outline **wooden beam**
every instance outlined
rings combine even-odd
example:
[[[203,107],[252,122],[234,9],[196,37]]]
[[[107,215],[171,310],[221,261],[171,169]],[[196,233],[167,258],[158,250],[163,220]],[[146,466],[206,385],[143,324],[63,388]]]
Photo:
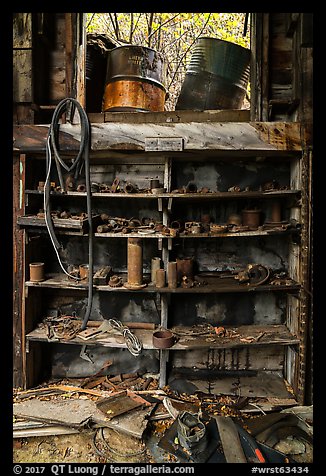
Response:
[[[25,344],[23,320],[23,294],[24,266],[22,265],[24,261],[24,231],[19,229],[17,225],[17,218],[24,213],[24,202],[25,196],[24,191],[25,159],[25,155],[15,155],[13,161],[13,290],[14,288],[13,298],[13,387],[22,387],[24,380],[23,373],[24,364]]]
[[[92,151],[146,151],[146,139],[175,139],[182,138],[184,152],[215,151],[238,153],[242,154],[247,153],[261,156],[277,154],[277,152],[293,152],[301,150],[300,123],[265,122],[236,123],[232,122],[224,123],[217,122],[211,123],[192,123],[163,124],[111,123],[91,124]],[[49,126],[18,125],[14,127],[13,135],[14,139],[14,151],[25,152],[44,152],[48,130]],[[60,146],[62,152],[79,150],[81,126],[74,124],[63,124],[60,128],[61,135]]]
[[[13,48],[23,49],[32,47],[32,13],[31,12],[27,13],[13,13]]]
[[[20,50],[14,50],[13,55],[13,101],[20,103],[32,102],[32,49],[22,49]]]

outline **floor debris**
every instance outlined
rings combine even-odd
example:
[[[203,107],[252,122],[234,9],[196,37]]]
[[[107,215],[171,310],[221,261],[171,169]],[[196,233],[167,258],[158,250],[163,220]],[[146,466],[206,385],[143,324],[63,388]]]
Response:
[[[250,390],[250,381],[244,377],[239,385],[237,395],[231,392],[221,393],[232,381],[217,389],[213,386],[208,387],[197,381],[188,381],[184,378],[177,378],[162,389],[158,389],[158,377],[153,375],[128,374],[100,376],[98,372],[95,376],[79,379],[65,379],[48,383],[26,391],[15,390],[13,407],[14,419],[14,462],[95,462],[200,463],[242,462],[279,462],[311,463],[313,458],[313,408],[296,405],[284,386],[284,398],[268,397],[250,398],[250,392],[246,392],[246,385]],[[184,415],[192,415],[201,423],[189,426],[186,436],[180,433],[180,422]],[[199,437],[203,431],[207,440],[203,445],[184,443]],[[225,432],[223,428],[231,425],[234,431]],[[234,442],[225,443],[233,435]],[[79,443],[82,439],[85,443],[82,447]]]

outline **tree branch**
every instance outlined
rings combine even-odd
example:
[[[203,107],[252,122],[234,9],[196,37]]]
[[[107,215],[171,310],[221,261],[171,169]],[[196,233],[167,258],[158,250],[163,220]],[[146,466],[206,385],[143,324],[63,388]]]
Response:
[[[148,25],[148,31],[147,42],[149,47],[150,47],[151,39],[152,26],[154,14],[152,11],[150,14]]]
[[[186,55],[193,45],[197,40],[200,36],[204,30],[208,23],[211,15],[211,13],[209,13],[209,15],[204,25],[197,36],[189,46],[185,52],[182,56],[177,66],[171,81],[170,81],[169,85],[167,89],[169,89],[174,80],[180,66],[182,62]]]

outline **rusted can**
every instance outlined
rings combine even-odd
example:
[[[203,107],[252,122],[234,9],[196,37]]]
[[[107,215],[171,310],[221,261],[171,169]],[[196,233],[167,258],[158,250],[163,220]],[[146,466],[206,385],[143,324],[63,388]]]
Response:
[[[34,262],[36,263],[31,263],[29,264],[30,272],[30,281],[35,282],[39,282],[44,281],[45,278],[44,273],[44,263],[40,262]]]
[[[275,200],[272,202],[271,213],[271,221],[275,223],[281,222],[282,217],[281,208],[281,204],[279,200]]]
[[[151,48],[142,46],[128,45],[114,48],[108,54],[106,82],[103,101],[103,112],[125,111],[133,112],[164,111],[166,92],[165,86],[166,78],[166,67],[162,54]]]
[[[175,343],[175,337],[173,333],[169,330],[158,330],[153,333],[153,346],[157,348],[164,349],[172,347]]]
[[[260,224],[261,210],[256,209],[248,210],[250,209],[246,209],[242,210],[242,224],[251,228],[257,228]]]
[[[185,109],[197,109],[201,110],[218,109],[240,109],[243,103],[249,79],[251,50],[227,41],[209,37],[200,37],[195,44],[176,106],[176,110]]]

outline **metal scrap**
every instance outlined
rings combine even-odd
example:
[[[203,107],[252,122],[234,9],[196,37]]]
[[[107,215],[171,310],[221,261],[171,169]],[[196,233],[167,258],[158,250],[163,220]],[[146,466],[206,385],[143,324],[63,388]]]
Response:
[[[48,339],[70,340],[76,337],[81,327],[81,321],[73,316],[66,316],[64,315],[59,317],[46,317],[43,321],[43,323],[46,327],[47,335]]]

